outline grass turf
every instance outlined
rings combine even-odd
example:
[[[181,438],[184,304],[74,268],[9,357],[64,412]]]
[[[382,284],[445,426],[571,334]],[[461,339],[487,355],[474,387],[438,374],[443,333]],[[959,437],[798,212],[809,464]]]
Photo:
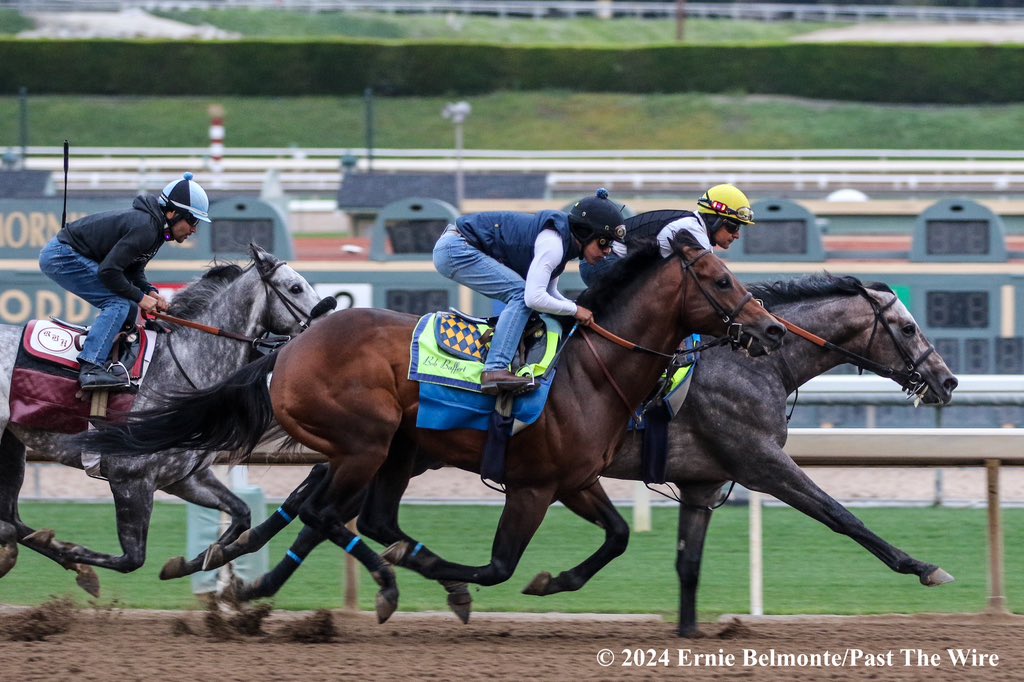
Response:
[[[871,508],[854,510],[871,529],[921,560],[940,565],[955,576],[958,582],[931,590],[919,585],[916,577],[893,573],[860,547],[789,508],[765,509],[765,612],[772,614],[826,613],[851,614],[982,611],[987,603],[986,511],[982,509],[911,508]],[[507,584],[488,588],[472,588],[475,611],[521,611],[658,613],[673,618],[679,605],[675,569],[675,508],[654,508],[652,533],[633,533],[628,551],[579,592],[540,598],[521,595],[520,591],[539,570],[557,573],[582,560],[596,548],[603,534],[558,506],[552,509],[513,577]],[[131,608],[183,609],[197,606],[188,580],[161,582],[156,578],[164,559],[185,552],[185,507],[177,504],[157,504],[150,534],[149,562],[136,573],[125,575],[99,570],[103,593],[98,603]],[[700,618],[749,610],[748,583],[747,508],[729,506],[715,512],[708,540],[699,593]],[[500,508],[494,506],[403,506],[402,521],[407,531],[450,560],[474,564],[486,563]],[[21,515],[33,526],[56,528],[59,539],[72,539],[101,551],[115,551],[113,508],[108,504],[24,503]],[[273,601],[278,609],[339,608],[343,601],[344,566],[339,548],[325,545],[314,552]],[[54,595],[71,595],[84,604],[89,598],[74,586],[72,575],[23,547],[16,568],[0,582],[0,604],[38,604]],[[440,587],[400,568],[401,610],[444,610],[446,596]],[[1018,537],[1024,510],[1003,510],[1007,577],[1024,562],[1024,551]],[[375,586],[366,572],[360,569],[360,608],[372,609]],[[271,565],[282,556],[298,528],[292,526],[271,544]],[[1024,591],[1007,579],[1008,604],[1016,612],[1024,612]]]

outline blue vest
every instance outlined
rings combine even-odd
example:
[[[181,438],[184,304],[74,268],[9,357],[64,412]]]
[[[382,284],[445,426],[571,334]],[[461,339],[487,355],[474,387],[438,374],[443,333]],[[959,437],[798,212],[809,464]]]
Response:
[[[562,260],[551,277],[559,277],[568,261],[581,256],[569,228],[568,215],[560,211],[545,210],[534,214],[511,212],[485,212],[459,217],[455,225],[469,244],[502,263],[525,278],[534,256],[534,246],[537,236],[545,229],[555,229],[562,238],[563,252]]]

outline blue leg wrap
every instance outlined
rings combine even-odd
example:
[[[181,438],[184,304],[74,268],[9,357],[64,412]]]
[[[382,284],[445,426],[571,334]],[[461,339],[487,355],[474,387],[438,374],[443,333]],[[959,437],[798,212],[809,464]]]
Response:
[[[283,507],[279,507],[275,512],[282,517],[287,523],[292,523],[293,517],[288,514]]]
[[[358,545],[361,540],[360,536],[355,536],[350,542],[344,549],[344,551],[351,554],[353,549]]]
[[[286,556],[298,565],[300,565],[303,563],[303,559],[291,550],[287,550]]]
[[[410,556],[414,557],[423,549],[424,545],[420,542],[418,542],[415,546]]]

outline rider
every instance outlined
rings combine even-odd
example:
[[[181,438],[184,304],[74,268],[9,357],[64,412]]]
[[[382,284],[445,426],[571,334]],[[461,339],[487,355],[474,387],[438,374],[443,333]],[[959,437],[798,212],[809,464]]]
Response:
[[[666,257],[672,253],[671,241],[680,230],[687,230],[706,249],[711,250],[713,245],[726,250],[740,237],[740,228],[755,225],[751,202],[740,189],[730,184],[720,184],[710,188],[698,199],[696,212],[687,211],[681,216],[659,228],[655,227],[656,237],[662,256]],[[618,258],[625,256],[627,251],[625,243],[613,245],[613,254],[598,266],[581,265],[581,276],[587,285]],[[643,226],[627,230],[626,242],[632,243],[655,235]]]
[[[532,309],[544,313],[573,316],[580,324],[588,327],[594,317],[591,311],[565,298],[557,289],[558,278],[569,259],[580,258],[593,266],[610,253],[613,241],[621,241],[625,234],[621,208],[608,199],[608,191],[603,188],[574,204],[569,212],[546,210],[535,214],[508,212],[488,212],[462,216],[442,233],[433,250],[433,263],[441,274],[482,294],[506,303],[498,318],[481,381],[483,393],[494,394],[504,390],[522,390],[531,383],[531,379],[511,374],[509,367]]]
[[[127,369],[118,363],[111,365],[110,358],[115,341],[122,328],[133,328],[140,307],[146,311],[166,311],[169,303],[146,278],[145,267],[164,243],[172,240],[181,243],[195,233],[199,221],[208,222],[209,199],[201,187],[187,171],[182,178],[169,183],[158,197],[142,193],[135,198],[131,208],[90,215],[68,224],[42,249],[39,259],[41,270],[56,283],[100,309],[78,356],[80,367],[79,381],[82,388],[88,390],[128,386]]]

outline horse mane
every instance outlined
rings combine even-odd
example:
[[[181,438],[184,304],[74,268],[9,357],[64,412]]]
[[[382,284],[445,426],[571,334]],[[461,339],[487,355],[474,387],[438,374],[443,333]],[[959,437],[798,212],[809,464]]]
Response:
[[[894,293],[888,285],[878,282],[862,283],[857,277],[846,275],[840,277],[824,271],[788,280],[781,280],[773,282],[760,282],[747,285],[748,290],[757,298],[763,301],[766,308],[770,308],[775,305],[798,302],[811,298],[817,298],[838,295],[855,295],[863,288],[886,292]]]
[[[641,286],[656,270],[655,265],[668,259],[661,257],[660,245],[654,240],[643,240],[630,246],[627,256],[618,260],[602,274],[597,281],[580,295],[578,303],[591,310],[597,316],[605,316],[612,311],[629,305],[632,299],[632,292]],[[675,235],[673,247],[677,250],[682,246],[688,246],[699,249],[703,248],[689,232],[681,231]]]
[[[652,265],[661,260],[660,251],[657,243],[653,241],[645,241],[629,251],[626,257],[617,260],[589,287],[579,296],[578,303],[589,309],[597,315],[599,312],[606,313],[609,307],[609,301],[616,298],[623,290],[635,284],[638,279],[643,279],[645,273],[653,270]]]
[[[231,263],[212,267],[197,280],[186,288],[174,296],[169,310],[169,314],[186,319],[194,318],[209,307],[228,285],[240,277],[244,272],[243,268]]]

